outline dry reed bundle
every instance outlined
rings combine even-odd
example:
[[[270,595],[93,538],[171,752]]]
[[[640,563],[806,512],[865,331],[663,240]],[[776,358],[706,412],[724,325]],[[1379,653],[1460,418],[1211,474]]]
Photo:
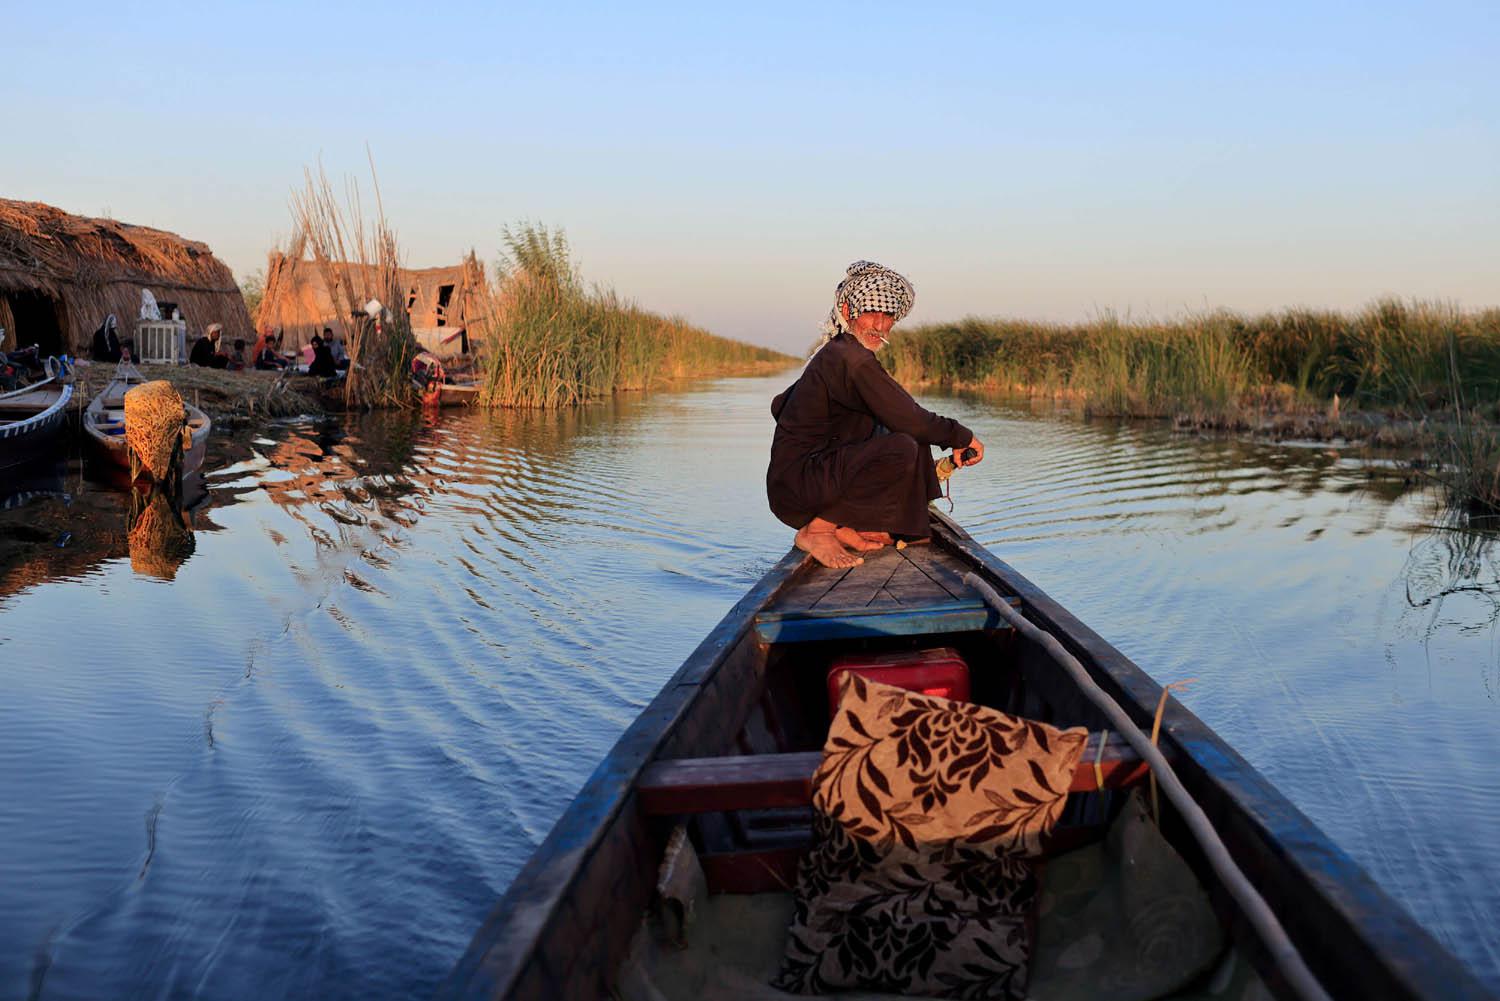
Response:
[[[373,162],[371,168],[376,200],[376,215],[367,223],[355,180],[346,180],[344,199],[339,200],[320,164],[316,176],[309,167],[305,172],[305,188],[292,196],[291,207],[297,231],[290,248],[300,261],[304,250],[312,256],[341,315],[350,318],[347,348],[351,363],[345,383],[346,405],[411,405],[413,398],[408,372],[416,350],[404,304],[399,251],[396,236],[385,219]],[[373,298],[387,308],[381,317],[367,317],[364,307]]]
[[[156,380],[135,387],[127,391],[124,398],[126,427],[125,438],[132,460],[132,467],[138,461],[157,482],[172,483],[178,472],[181,454],[191,448],[191,431],[187,424],[187,412],[182,398],[169,382]]]

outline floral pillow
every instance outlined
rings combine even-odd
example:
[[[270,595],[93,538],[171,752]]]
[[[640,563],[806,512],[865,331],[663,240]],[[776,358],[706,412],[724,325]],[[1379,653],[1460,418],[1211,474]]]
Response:
[[[814,844],[799,868],[795,913],[776,987],[803,994],[855,987],[946,997],[1023,998],[1033,935],[1036,883],[1028,857],[1039,855],[1041,839],[1057,821],[1087,738],[1086,729],[1061,730],[974,704],[921,695],[848,674],[814,783]]]

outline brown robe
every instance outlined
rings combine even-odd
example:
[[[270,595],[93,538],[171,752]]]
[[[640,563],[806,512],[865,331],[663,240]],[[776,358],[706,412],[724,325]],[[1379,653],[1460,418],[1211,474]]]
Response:
[[[796,383],[774,399],[771,410],[777,421],[767,476],[767,490],[771,511],[784,523],[799,530],[816,516],[859,531],[883,531],[914,538],[928,535],[927,503],[942,495],[929,446],[967,447],[974,435],[961,424],[923,409],[881,366],[876,355],[842,332],[815,354]]]

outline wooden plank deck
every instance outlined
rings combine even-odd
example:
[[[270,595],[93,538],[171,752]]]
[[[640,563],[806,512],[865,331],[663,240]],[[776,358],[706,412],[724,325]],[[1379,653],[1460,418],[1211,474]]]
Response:
[[[888,547],[866,554],[865,563],[845,570],[810,566],[755,621],[757,633],[763,641],[783,643],[882,635],[903,635],[999,628],[1002,620],[960,580],[967,567],[957,556],[929,544],[902,548]]]
[[[959,582],[967,568],[957,557],[927,544],[899,549],[889,546],[866,555],[864,564],[839,570],[813,566],[774,602],[771,609],[778,612],[838,608],[843,609],[862,608],[874,603],[891,603],[899,605],[929,605],[942,600],[975,598],[975,594]]]

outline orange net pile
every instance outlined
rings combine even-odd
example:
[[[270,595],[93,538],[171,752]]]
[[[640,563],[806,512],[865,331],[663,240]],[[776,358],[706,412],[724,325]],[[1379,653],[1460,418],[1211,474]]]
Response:
[[[138,461],[157,481],[165,481],[169,474],[174,448],[179,445],[185,453],[191,446],[191,430],[187,423],[187,412],[182,398],[168,381],[155,380],[130,389],[124,396],[127,446]]]

